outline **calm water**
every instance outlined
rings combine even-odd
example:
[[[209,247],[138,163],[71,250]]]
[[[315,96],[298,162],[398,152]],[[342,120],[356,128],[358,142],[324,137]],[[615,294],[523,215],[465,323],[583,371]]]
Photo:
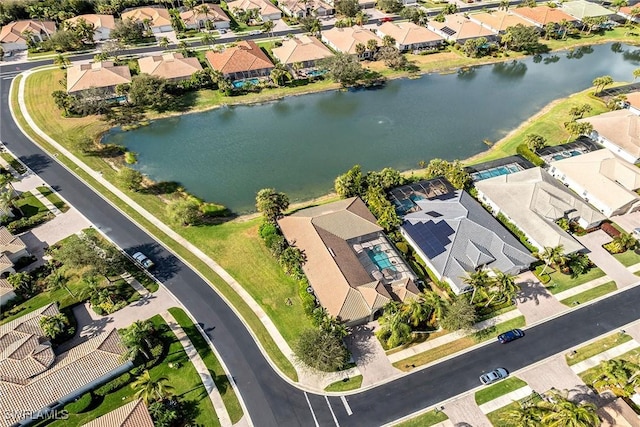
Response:
[[[403,170],[417,167],[419,161],[438,157],[448,159],[465,158],[488,149],[482,140],[496,141],[553,100],[587,88],[595,77],[608,74],[618,81],[631,81],[633,69],[640,67],[640,48],[608,44],[524,60],[479,67],[464,72],[445,75],[426,75],[419,79],[390,81],[384,89],[353,92],[332,92],[293,97],[263,105],[228,107],[212,111],[156,121],[152,125],[130,132],[113,131],[106,136],[106,142],[121,144],[140,154],[138,168],[154,180],[179,182],[189,191],[207,200],[222,203],[238,213],[253,209],[255,192],[261,188],[273,187],[288,194],[293,201],[321,195],[331,190],[334,177],[358,163],[366,170],[376,170],[388,166]]]

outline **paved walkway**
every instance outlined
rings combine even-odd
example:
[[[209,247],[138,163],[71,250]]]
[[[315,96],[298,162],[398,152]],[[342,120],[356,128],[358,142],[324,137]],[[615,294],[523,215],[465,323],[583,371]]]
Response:
[[[631,340],[602,352],[590,358],[571,366],[571,370],[577,374],[579,374],[587,370],[596,366],[605,360],[609,360],[615,358],[636,348],[640,347],[640,343],[634,340]]]
[[[62,211],[61,211],[44,195],[36,188],[34,188],[31,192],[48,210],[56,216],[62,215]]]
[[[212,377],[207,367],[185,332],[172,315],[167,311],[163,311],[161,315],[182,345],[186,353],[198,374],[212,403],[221,426],[228,427],[232,425],[231,420],[220,394]]]
[[[354,360],[363,378],[362,387],[372,385],[390,379],[403,373],[401,371],[393,367],[382,346],[377,338],[374,334],[375,328],[377,328],[377,322],[371,322],[371,323],[353,328],[351,334],[345,339],[347,347],[351,352]]]
[[[479,409],[485,414],[491,413],[508,405],[513,402],[518,401],[525,398],[529,396],[533,393],[533,389],[527,385],[519,389],[513,391],[483,404],[479,406]]]
[[[583,236],[576,236],[576,239],[590,251],[589,258],[609,276],[616,284],[619,289],[626,287],[639,281],[640,279],[633,274],[601,246],[611,241],[611,237],[601,230],[598,230]]]
[[[393,363],[446,344],[472,334],[476,331],[496,325],[521,316],[522,314],[517,308],[506,313],[486,320],[478,323],[474,327],[474,331],[468,332],[460,331],[452,332],[434,339],[425,341],[424,343],[418,344],[387,356],[390,362]]]
[[[475,403],[475,396],[473,393],[469,393],[458,399],[448,402],[444,408],[443,412],[447,415],[452,423],[457,427],[467,426],[472,427],[492,427],[492,425],[486,416]]]
[[[592,401],[595,399],[595,395],[586,386],[574,371],[567,365],[563,354],[558,354],[547,360],[527,368],[519,372],[517,376],[524,380],[532,390],[541,394],[553,388],[560,390],[568,390],[570,399],[575,397],[579,400],[586,398]]]
[[[527,326],[539,321],[556,315],[569,309],[557,300],[539,281],[535,275],[530,270],[518,276],[517,282],[521,289],[516,298],[518,309],[525,317]]]

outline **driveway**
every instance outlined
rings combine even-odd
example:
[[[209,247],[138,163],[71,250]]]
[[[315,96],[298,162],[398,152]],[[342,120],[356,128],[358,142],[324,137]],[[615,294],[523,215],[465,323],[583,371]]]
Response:
[[[622,228],[629,233],[632,233],[634,229],[640,227],[640,210],[635,212],[623,215],[617,216],[614,219],[616,224],[618,224]]]
[[[366,325],[359,326],[352,328],[351,334],[345,339],[346,344],[363,378],[362,386],[372,385],[399,375],[402,372],[392,366],[380,343],[374,334],[377,322],[372,322]]]
[[[541,320],[555,315],[567,310],[567,307],[558,301],[539,281],[532,272],[528,271],[516,277],[521,289],[516,298],[518,309],[525,317],[527,326]]]
[[[597,230],[584,236],[576,236],[577,240],[585,246],[590,251],[589,258],[608,275],[611,279],[615,281],[619,290],[636,282],[640,279],[632,273],[603,248],[602,245],[612,241],[611,237],[601,230]]]
[[[491,427],[492,425],[486,416],[475,403],[475,393],[469,393],[458,399],[446,403],[443,410],[455,427]]]

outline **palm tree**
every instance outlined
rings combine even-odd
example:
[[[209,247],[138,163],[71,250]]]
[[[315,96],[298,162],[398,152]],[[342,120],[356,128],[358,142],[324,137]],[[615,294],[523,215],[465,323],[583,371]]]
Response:
[[[366,50],[366,46],[362,43],[357,43],[355,46],[355,50],[358,57],[360,57],[364,54]]]
[[[388,35],[385,35],[382,40],[383,40],[383,46],[388,47],[392,47],[395,45],[396,41],[394,38]]]
[[[596,90],[595,89],[595,94],[597,94],[603,90],[608,85],[612,84],[614,81],[612,77],[608,75],[604,75],[595,78],[592,83]]]
[[[392,348],[405,343],[408,342],[411,337],[411,328],[406,319],[402,310],[400,310],[400,304],[396,302],[391,302],[385,305],[383,314],[379,320],[380,327],[377,333],[380,338],[385,340],[388,348]]]
[[[66,69],[67,67],[70,63],[69,59],[65,56],[61,54],[59,54],[54,58],[53,62],[55,66],[56,65],[60,67],[60,69]]]
[[[285,81],[291,80],[292,77],[288,70],[280,63],[277,63],[273,69],[270,74],[270,78],[275,82],[277,86],[281,86]],[[266,22],[271,22],[270,20]]]
[[[617,245],[624,251],[635,248],[637,244],[637,240],[630,233],[622,232],[612,240]]]
[[[165,48],[169,45],[169,40],[167,37],[163,37],[159,39],[158,44],[160,47]]]
[[[359,26],[363,26],[368,21],[369,17],[370,16],[363,11],[361,10],[355,15],[354,19],[354,23]]]
[[[542,425],[549,427],[596,427],[600,425],[601,421],[596,412],[596,406],[588,402],[582,402],[577,404],[571,401],[567,397],[567,392],[562,392],[556,391],[552,393],[550,401],[554,402],[549,405],[540,405],[550,407],[548,412],[542,418]]]
[[[469,274],[467,277],[463,278],[464,283],[473,287],[473,292],[472,297],[470,301],[473,304],[474,299],[478,289],[484,290],[491,283],[491,279],[488,274],[486,270],[482,269]]]
[[[122,340],[128,350],[123,356],[124,359],[134,359],[141,354],[147,359],[150,359],[150,351],[155,340],[155,329],[150,321],[146,320],[147,321],[136,321],[123,332]]]
[[[515,281],[515,276],[498,270],[494,270],[495,274],[492,285],[497,288],[485,306],[488,306],[491,302],[496,296],[500,296],[500,301],[506,302],[507,301],[511,301],[516,296],[520,289],[519,285]]]
[[[541,424],[541,415],[542,411],[538,408],[534,406],[520,406],[516,408],[503,413],[500,417],[506,424],[521,427],[539,427]]]
[[[209,16],[210,10],[209,6],[203,3],[202,5],[195,9],[200,14],[204,14],[205,16],[206,21],[209,21]]]
[[[562,39],[565,39],[568,32],[568,29],[570,24],[566,19],[562,19],[558,24],[559,27],[562,31]]]
[[[275,26],[274,22],[270,20],[266,20],[268,21],[264,21],[261,27],[263,32],[264,32],[271,35],[273,38],[273,30]]]
[[[501,0],[499,4],[499,6],[498,10],[503,10],[508,11],[509,7],[509,0]]]
[[[14,206],[15,193],[10,189],[8,188],[4,191],[0,192],[0,212],[3,214],[9,215],[9,214]]]
[[[215,40],[215,39],[212,34],[208,33],[204,33],[201,38],[202,43],[212,45]]]
[[[50,290],[55,290],[63,288],[71,295],[71,297],[75,298],[75,296],[70,290],[67,286],[68,279],[64,273],[64,272],[59,269],[55,269],[47,278],[47,283]]]
[[[134,395],[137,398],[141,398],[147,405],[151,402],[161,400],[166,398],[173,394],[174,387],[168,384],[168,377],[159,377],[156,379],[152,379],[148,370],[145,370],[130,386],[136,391]]]
[[[62,312],[54,315],[48,316],[43,316],[40,320],[40,326],[45,335],[46,336],[53,340],[60,335],[64,333],[69,325],[69,322],[66,316]]]
[[[601,362],[597,367],[597,375],[592,384],[597,388],[606,388],[610,390],[616,395],[622,397],[629,397],[635,393],[635,381],[640,370],[639,366],[625,360],[612,359]]]
[[[446,302],[435,292],[424,289],[421,296],[423,303],[424,304],[429,307],[431,311],[431,315],[428,321],[431,326],[435,326],[437,324],[438,320],[442,318],[446,312],[447,306]]]
[[[575,278],[584,273],[588,270],[591,264],[590,260],[586,255],[580,254],[572,254],[567,257],[567,265],[571,271],[571,277]]]
[[[366,47],[368,51],[375,52],[378,48],[378,44],[376,40],[374,39],[369,39],[367,42]]]
[[[430,307],[418,298],[413,298],[401,305],[401,310],[408,321],[415,327],[427,321],[431,314],[431,307]]]
[[[541,275],[544,274],[547,268],[552,265],[556,265],[556,266],[564,264],[568,260],[564,254],[564,249],[563,245],[559,245],[554,247],[544,247],[544,251],[539,254],[540,259],[545,262],[545,266],[541,272]]]

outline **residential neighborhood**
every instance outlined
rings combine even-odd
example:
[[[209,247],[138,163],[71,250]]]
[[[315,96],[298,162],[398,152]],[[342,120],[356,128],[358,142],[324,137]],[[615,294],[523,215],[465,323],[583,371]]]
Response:
[[[557,2],[450,0],[436,2],[399,0],[162,2],[132,0],[85,2],[27,0],[0,3],[0,370],[0,426],[398,426],[411,427],[640,426],[640,93],[638,57],[640,6],[633,1],[596,2],[584,0]]]

